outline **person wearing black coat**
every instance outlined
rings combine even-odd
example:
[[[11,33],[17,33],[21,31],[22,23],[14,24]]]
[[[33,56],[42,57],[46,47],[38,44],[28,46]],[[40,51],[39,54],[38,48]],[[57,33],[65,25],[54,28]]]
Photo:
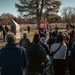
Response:
[[[22,70],[26,68],[26,64],[27,64],[26,60],[26,56],[24,48],[22,48],[22,47],[15,44],[15,35],[13,33],[9,33],[8,35],[7,33],[7,39],[6,37],[7,41],[7,45],[6,43],[5,47],[1,48],[0,53],[0,63],[1,71],[1,75],[23,75],[23,74]]]
[[[31,73],[36,72],[37,74],[37,72],[41,74],[42,75],[43,75],[44,71],[44,62],[46,58],[46,54],[45,50],[40,44],[40,38],[39,34],[35,34],[33,38],[33,43],[28,47],[26,51],[27,57],[27,64],[28,62],[27,69],[27,75],[29,75],[29,73]]]
[[[75,75],[75,37],[73,40],[73,45],[72,46],[68,51],[68,55],[66,61],[66,65],[69,70],[70,75]]]

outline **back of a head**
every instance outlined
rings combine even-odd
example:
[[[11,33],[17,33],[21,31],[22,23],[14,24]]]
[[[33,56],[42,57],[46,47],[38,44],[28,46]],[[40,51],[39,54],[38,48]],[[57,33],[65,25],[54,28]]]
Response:
[[[40,41],[40,35],[36,33],[33,38],[33,42],[36,44],[38,44]]]
[[[8,43],[13,42],[15,42],[16,38],[14,34],[15,33],[8,33],[6,37],[6,39]]]
[[[56,41],[58,43],[63,43],[63,35],[59,34],[58,36],[57,34]]]
[[[41,43],[46,43],[46,41],[45,37],[41,37],[40,40]]]
[[[54,30],[52,33],[52,37],[56,37],[56,32]]]
[[[57,34],[62,35],[62,32],[61,31]]]

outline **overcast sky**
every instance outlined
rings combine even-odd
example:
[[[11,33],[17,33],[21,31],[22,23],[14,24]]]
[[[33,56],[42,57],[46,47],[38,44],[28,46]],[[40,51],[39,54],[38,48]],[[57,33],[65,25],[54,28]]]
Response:
[[[15,16],[16,16],[20,13],[18,13],[16,8],[15,7],[15,3],[19,3],[19,0],[0,0],[0,15],[4,13],[9,13],[14,15]],[[69,7],[67,6],[75,7],[75,0],[60,0],[62,3],[61,7],[60,5],[60,10],[64,7]],[[61,12],[58,13],[61,14]]]

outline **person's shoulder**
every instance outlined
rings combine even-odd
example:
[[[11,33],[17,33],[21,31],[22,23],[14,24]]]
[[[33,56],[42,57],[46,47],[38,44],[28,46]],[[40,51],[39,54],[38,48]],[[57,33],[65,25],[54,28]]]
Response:
[[[7,49],[5,48],[7,47],[2,47],[1,49],[0,47],[0,51]]]
[[[27,51],[29,49],[31,49],[36,46],[32,43],[34,42],[30,43],[31,44],[27,47]]]
[[[51,46],[53,47],[59,44],[56,43],[53,43]]]
[[[7,49],[4,47],[2,48],[0,48],[0,54],[5,50]]]
[[[29,38],[26,38],[27,41],[30,42]]]
[[[22,38],[21,37],[20,42],[23,41],[24,38]]]
[[[65,43],[61,44],[66,47],[67,47],[67,44]]]
[[[43,45],[46,49],[48,46],[45,42]]]
[[[64,42],[65,43],[61,43],[66,46],[67,44]]]
[[[44,46],[45,48],[45,45],[41,46],[43,45],[39,44],[39,49],[41,50],[45,50]]]
[[[23,47],[19,45],[17,45],[17,48],[21,50],[25,50],[23,51],[27,50]]]

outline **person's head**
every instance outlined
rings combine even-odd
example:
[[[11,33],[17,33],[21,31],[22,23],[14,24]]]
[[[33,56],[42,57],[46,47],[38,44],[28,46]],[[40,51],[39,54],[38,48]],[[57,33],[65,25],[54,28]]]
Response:
[[[56,32],[54,30],[52,33],[52,37],[56,37]]]
[[[8,43],[13,42],[15,43],[16,39],[15,35],[13,34],[15,33],[8,33],[6,37],[6,39]]]
[[[33,41],[36,45],[37,44],[40,42],[40,35],[36,33],[35,35],[34,33]]]
[[[62,35],[62,34],[61,30],[58,34]]]
[[[23,38],[26,38],[26,33],[23,33]]]
[[[59,35],[61,34],[57,35],[56,40],[57,43],[63,43],[63,35]]]
[[[40,40],[40,42],[44,44],[45,42],[46,44],[46,40],[45,37],[41,37]]]

